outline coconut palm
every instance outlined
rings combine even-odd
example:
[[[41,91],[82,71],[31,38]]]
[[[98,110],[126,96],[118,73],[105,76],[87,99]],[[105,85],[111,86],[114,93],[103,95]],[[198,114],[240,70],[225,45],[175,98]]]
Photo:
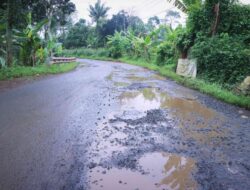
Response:
[[[185,12],[187,12],[187,8],[185,4],[182,0],[166,0],[169,2],[173,2],[175,7],[176,7],[182,11]]]
[[[105,19],[107,16],[107,12],[108,12],[110,8],[105,6],[104,2],[103,4],[100,0],[98,0],[93,7],[91,4],[89,7],[89,11],[90,15],[89,15],[92,19],[97,25],[98,26],[100,24],[101,20]]]

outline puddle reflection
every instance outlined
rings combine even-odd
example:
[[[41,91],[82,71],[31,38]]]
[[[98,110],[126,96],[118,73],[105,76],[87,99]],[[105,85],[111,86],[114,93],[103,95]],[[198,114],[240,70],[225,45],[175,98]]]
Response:
[[[182,98],[170,96],[166,93],[154,88],[145,88],[145,89],[138,91],[125,92],[121,94],[120,99],[121,106],[123,110],[132,110],[145,111],[153,109],[159,109],[161,108],[170,110],[169,115],[170,113],[171,117],[179,121],[179,126],[184,130],[182,130],[184,134],[187,138],[191,138],[201,143],[211,144],[211,140],[215,138],[221,138],[226,136],[227,130],[220,130],[219,126],[223,124],[224,118],[211,109],[200,103],[199,101],[190,99],[190,94],[187,94],[188,98]],[[185,97],[185,94],[182,95]]]
[[[186,116],[190,116],[190,114],[194,113],[206,119],[210,119],[214,117],[215,116],[215,112],[211,109],[207,108],[196,100],[190,100],[190,94],[187,99],[185,98],[172,97],[167,94],[168,93],[161,92],[158,90],[154,88],[143,88],[145,89],[139,91],[125,92],[121,94],[120,98],[121,104],[123,108],[127,108],[135,109],[140,111],[144,111],[152,109],[167,108],[174,109],[172,110],[178,111],[178,116],[185,117],[186,120]]]
[[[143,174],[137,171],[132,171],[132,170],[112,168],[112,169],[106,171],[105,169],[99,167],[94,169],[89,175],[90,178],[91,190],[103,189],[104,190],[118,189],[121,190],[130,190],[134,189],[147,190],[159,189],[172,190],[187,190],[185,189],[193,190],[197,189],[197,184],[192,177],[192,173],[195,169],[195,161],[189,158],[183,157],[178,155],[166,153],[151,153],[145,155],[139,160],[139,164],[146,173],[147,174]]]

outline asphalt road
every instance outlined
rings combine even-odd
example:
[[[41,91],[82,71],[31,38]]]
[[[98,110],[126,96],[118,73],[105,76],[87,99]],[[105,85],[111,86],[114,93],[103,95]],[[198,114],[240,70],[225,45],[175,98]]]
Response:
[[[125,64],[99,61],[79,60],[81,64],[76,70],[69,73],[46,77],[35,81],[19,85],[14,88],[0,92],[0,190],[73,190],[77,189],[106,190],[118,190],[189,189],[217,189],[246,190],[250,188],[250,112],[221,102],[200,93],[181,86],[172,81],[159,76],[155,73],[142,68]]]

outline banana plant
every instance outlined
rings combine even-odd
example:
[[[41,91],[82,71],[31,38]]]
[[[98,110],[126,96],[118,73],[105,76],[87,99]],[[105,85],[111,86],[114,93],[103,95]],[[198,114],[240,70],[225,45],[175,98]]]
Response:
[[[121,32],[117,32],[117,30],[113,36],[109,36],[107,37],[108,41],[107,43],[109,50],[110,56],[114,58],[118,58],[121,57],[124,49],[124,38]]]
[[[150,52],[149,52],[151,44],[151,38],[149,35],[144,38],[145,37],[135,37],[132,42],[134,47],[135,47],[135,53],[137,56],[141,56],[145,57],[149,62],[150,58]]]
[[[37,50],[41,47],[41,39],[39,35],[39,32],[42,28],[48,21],[49,20],[45,19],[38,23],[34,25],[33,23],[32,25],[32,17],[30,12],[27,16],[26,20],[27,24],[26,28],[22,31],[14,30],[16,39],[17,39],[17,44],[21,47],[20,54],[20,59],[23,65],[34,66],[36,62],[36,54]]]
[[[180,10],[185,13],[187,13],[192,10],[200,7],[204,1],[202,0],[167,0],[167,2],[173,2],[174,6]]]
[[[124,32],[124,48],[126,52],[129,56],[134,56],[135,50],[134,44],[132,43],[135,37],[135,35],[133,31],[129,29],[127,32]]]

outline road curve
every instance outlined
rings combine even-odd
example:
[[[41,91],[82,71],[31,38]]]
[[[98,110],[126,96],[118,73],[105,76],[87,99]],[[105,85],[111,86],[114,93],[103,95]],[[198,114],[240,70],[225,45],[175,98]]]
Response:
[[[47,190],[65,189],[118,190],[189,189],[235,189],[247,190],[250,186],[250,163],[249,159],[250,151],[250,112],[240,108],[223,103],[208,96],[181,86],[172,81],[159,76],[154,72],[135,66],[119,63],[79,59],[81,65],[74,71],[64,74],[52,76],[0,92],[0,190]]]

